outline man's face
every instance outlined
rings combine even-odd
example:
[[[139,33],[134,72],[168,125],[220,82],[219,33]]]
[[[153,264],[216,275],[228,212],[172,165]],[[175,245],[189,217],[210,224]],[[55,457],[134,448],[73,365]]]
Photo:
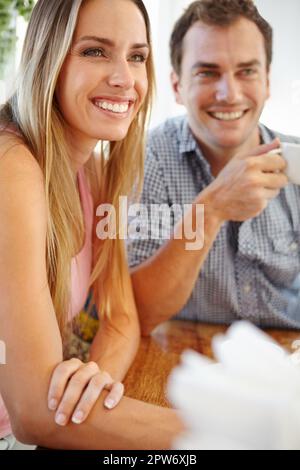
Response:
[[[185,106],[188,114],[189,124],[198,142],[212,151],[220,151],[237,150],[241,147],[254,142],[254,136],[257,136],[257,125],[266,100],[269,96],[269,80],[266,61],[266,55],[263,36],[255,24],[244,18],[241,18],[228,27],[210,26],[200,22],[195,23],[186,34],[183,46],[183,54],[180,78],[173,71],[172,78],[173,86],[177,102]]]

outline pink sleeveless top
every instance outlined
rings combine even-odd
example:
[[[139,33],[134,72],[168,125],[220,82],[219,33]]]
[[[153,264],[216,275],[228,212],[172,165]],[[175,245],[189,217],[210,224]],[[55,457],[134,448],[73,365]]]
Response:
[[[92,237],[93,215],[93,201],[84,172],[83,166],[78,173],[78,182],[82,207],[83,211],[85,227],[85,239],[84,244],[81,250],[71,261],[71,299],[69,313],[69,320],[75,317],[82,309],[87,299],[89,287],[89,278],[91,273],[92,263]],[[8,435],[12,432],[8,415],[0,394],[0,439]]]

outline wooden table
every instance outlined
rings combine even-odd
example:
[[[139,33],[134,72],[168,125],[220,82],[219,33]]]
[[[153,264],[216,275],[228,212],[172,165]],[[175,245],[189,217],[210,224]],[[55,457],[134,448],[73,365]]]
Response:
[[[159,326],[148,339],[143,337],[138,353],[134,362],[128,373],[124,383],[125,384],[126,396],[165,407],[170,406],[167,401],[165,391],[168,377],[171,371],[180,361],[180,357],[183,351],[187,349],[193,349],[200,353],[212,358],[211,342],[213,335],[226,332],[227,327],[219,325],[203,324],[184,321],[170,321]],[[280,330],[268,330],[267,332],[281,345],[290,351],[293,341],[300,339],[300,331]]]

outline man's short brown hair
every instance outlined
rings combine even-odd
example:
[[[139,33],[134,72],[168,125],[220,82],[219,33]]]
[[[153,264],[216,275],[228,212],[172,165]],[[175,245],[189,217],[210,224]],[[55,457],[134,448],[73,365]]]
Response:
[[[269,70],[272,61],[273,43],[273,33],[272,28],[268,22],[262,17],[252,0],[199,0],[193,2],[185,11],[183,15],[178,20],[175,25],[171,36],[170,45],[171,62],[175,72],[180,76],[183,52],[183,43],[185,35],[194,24],[199,21],[209,25],[222,26],[229,26],[242,17],[247,19],[255,23],[262,34],[264,39],[267,62],[267,69]]]

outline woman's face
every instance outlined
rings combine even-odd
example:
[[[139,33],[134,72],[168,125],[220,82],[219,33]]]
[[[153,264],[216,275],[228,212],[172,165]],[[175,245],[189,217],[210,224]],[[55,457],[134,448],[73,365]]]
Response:
[[[77,26],[74,36],[71,50],[66,59],[59,77],[56,92],[56,97],[62,114],[73,139],[96,141],[101,140],[115,141],[122,140],[127,134],[129,127],[141,106],[146,96],[148,85],[146,63],[149,53],[146,26],[142,13],[131,0],[89,0],[84,2],[79,14]]]

